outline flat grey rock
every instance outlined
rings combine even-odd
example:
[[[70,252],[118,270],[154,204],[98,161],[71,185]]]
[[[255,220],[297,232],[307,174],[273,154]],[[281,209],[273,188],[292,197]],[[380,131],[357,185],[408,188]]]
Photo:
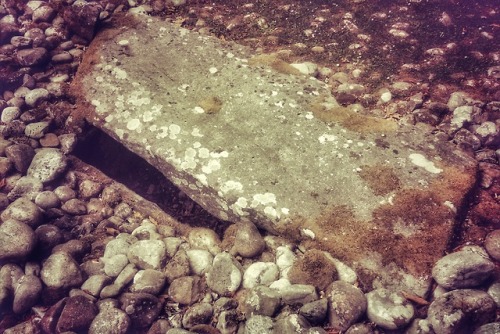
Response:
[[[464,196],[475,182],[475,163],[453,146],[419,128],[398,126],[394,121],[370,117],[339,106],[324,83],[304,75],[280,59],[269,55],[255,56],[245,47],[193,32],[149,16],[118,16],[112,25],[97,35],[87,52],[71,90],[78,100],[77,116],[84,117],[160,170],[183,191],[216,217],[233,222],[249,221],[269,231],[302,240],[305,246],[328,250],[333,256],[362,268],[367,275],[360,277],[364,285],[371,286],[375,277],[378,285],[387,286],[397,281],[421,296],[427,291],[431,266],[444,252]]]

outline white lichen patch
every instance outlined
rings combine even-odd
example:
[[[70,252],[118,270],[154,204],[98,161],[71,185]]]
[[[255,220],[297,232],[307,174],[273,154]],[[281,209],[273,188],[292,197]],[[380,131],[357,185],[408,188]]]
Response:
[[[201,114],[205,113],[205,110],[201,107],[197,106],[193,108],[193,113],[197,114]]]
[[[304,235],[302,236],[307,237],[313,240],[315,239],[315,234],[312,230],[305,228],[301,230],[301,235]]]
[[[274,207],[270,206],[266,206],[264,209],[264,213],[269,217],[274,218],[279,217],[277,210]]]
[[[200,158],[206,159],[210,157],[210,152],[207,148],[201,147],[200,149],[199,147],[199,151],[198,154]]]
[[[121,46],[125,46],[129,45],[129,41],[124,39],[119,41],[118,42],[117,44]]]
[[[208,186],[208,182],[207,177],[205,174],[197,174],[196,173],[195,178],[202,183],[201,184],[205,185],[203,186]]]
[[[210,67],[209,70],[210,73],[213,74],[217,73],[218,71],[219,70],[215,67]]]
[[[457,211],[457,209],[454,204],[450,201],[446,201],[442,204],[447,207],[454,213],[458,212]]]
[[[321,144],[324,144],[326,142],[332,142],[336,141],[338,137],[334,135],[330,134],[322,134],[318,139]]]
[[[112,73],[115,77],[116,79],[123,80],[127,78],[128,77],[127,72],[117,67],[114,67],[112,71]]]
[[[137,131],[140,132],[141,125],[141,121],[139,119],[135,118],[132,118],[134,119],[130,119],[127,123],[127,126],[126,126],[128,130],[133,131],[139,130]]]
[[[194,127],[191,133],[192,136],[197,137],[203,137],[203,134],[200,133],[200,129],[195,127],[195,129]]]
[[[221,192],[225,194],[229,192],[236,192],[241,193],[243,190],[243,186],[240,182],[232,180],[228,180],[230,181],[226,181],[220,188]]]
[[[168,130],[169,128],[169,138],[172,139],[177,139],[177,135],[180,134],[181,130],[180,126],[176,124],[170,124]]]
[[[427,159],[424,155],[417,153],[413,153],[409,155],[409,158],[413,164],[423,168],[428,172],[437,174],[442,172],[443,170],[439,168],[436,167],[433,162]]]
[[[271,193],[265,193],[263,194],[255,194],[251,203],[251,207],[254,208],[260,205],[262,205],[266,206],[269,204],[276,204],[276,198],[275,194]]]
[[[221,167],[220,161],[217,159],[210,159],[207,164],[205,164],[202,168],[203,173],[207,174],[211,174],[211,173],[220,169]]]
[[[235,203],[234,203],[230,206],[233,212],[238,215],[240,216],[244,216],[249,215],[249,213],[244,211],[245,207],[246,209],[248,205],[248,203],[247,199],[243,197],[239,197]]]

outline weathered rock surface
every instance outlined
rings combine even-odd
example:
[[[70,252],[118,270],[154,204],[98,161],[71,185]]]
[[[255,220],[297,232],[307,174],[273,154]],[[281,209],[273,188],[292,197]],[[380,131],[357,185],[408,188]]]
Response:
[[[94,39],[73,85],[73,91],[79,100],[79,111],[91,122],[157,167],[187,194],[218,218],[231,221],[252,221],[261,228],[303,239],[308,248],[321,248],[372,273],[360,278],[369,286],[374,277],[384,286],[394,284],[393,276],[410,275],[400,282],[411,282],[411,290],[422,296],[427,289],[431,264],[442,255],[455,222],[455,216],[464,196],[475,181],[475,165],[468,157],[421,129],[399,126],[391,121],[369,117],[339,106],[324,83],[300,74],[295,69],[276,57],[267,55],[254,57],[243,47],[198,34],[150,17],[133,16],[116,19],[112,28],[105,30]]]

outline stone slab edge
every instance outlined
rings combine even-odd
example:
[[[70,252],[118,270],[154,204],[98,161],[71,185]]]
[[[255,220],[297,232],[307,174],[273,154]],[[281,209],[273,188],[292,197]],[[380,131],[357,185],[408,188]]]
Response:
[[[394,202],[383,204],[374,211],[373,219],[368,221],[360,220],[356,215],[353,208],[345,206],[332,206],[324,209],[318,217],[292,217],[274,226],[274,231],[302,243],[309,248],[321,248],[359,268],[361,283],[367,286],[387,286],[400,281],[403,288],[413,289],[415,293],[423,295],[428,287],[430,269],[433,264],[444,252],[457,220],[464,198],[475,182],[475,166],[471,161],[454,150],[452,146],[442,143],[429,136],[428,140],[434,144],[435,149],[446,163],[440,165],[444,172],[424,188],[416,189],[401,189],[394,198]],[[94,108],[82,93],[81,81],[98,61],[100,45],[123,31],[118,28],[102,31],[92,44],[74,82],[72,91],[79,101],[76,117],[83,115],[91,122],[95,122]],[[405,236],[404,231],[396,238],[393,232],[398,222],[415,226],[414,235]],[[138,24],[135,20],[127,17],[118,19],[117,27],[127,26],[130,30]],[[304,231],[315,231],[315,236],[312,240]],[[443,210],[443,202],[451,206],[451,210]],[[405,133],[410,138],[420,134]],[[155,162],[143,155],[153,166]],[[423,234],[418,231],[428,231]]]

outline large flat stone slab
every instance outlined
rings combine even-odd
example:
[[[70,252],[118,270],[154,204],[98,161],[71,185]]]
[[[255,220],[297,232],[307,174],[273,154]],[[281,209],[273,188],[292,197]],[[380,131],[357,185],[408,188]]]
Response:
[[[101,32],[87,51],[72,88],[79,101],[79,109],[89,121],[106,132],[159,169],[183,191],[214,215],[228,221],[248,220],[269,231],[287,236],[309,247],[321,248],[356,267],[363,284],[388,286],[400,281],[403,287],[422,295],[428,286],[430,269],[446,248],[465,196],[475,181],[475,163],[452,146],[417,128],[399,126],[391,121],[364,116],[338,105],[325,84],[313,78],[297,74],[288,64],[271,56],[254,56],[244,47],[186,30],[158,19],[144,16],[118,18],[113,26]]]

